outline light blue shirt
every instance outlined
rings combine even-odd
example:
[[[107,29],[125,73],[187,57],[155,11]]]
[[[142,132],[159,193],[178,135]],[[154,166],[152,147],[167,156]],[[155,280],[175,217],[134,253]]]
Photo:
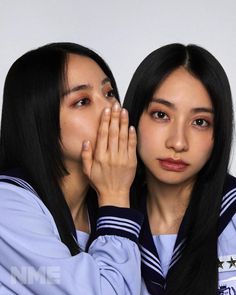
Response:
[[[0,295],[8,295],[12,294],[29,295],[35,294],[46,295],[85,295],[140,294],[141,283],[140,258],[140,253],[136,242],[131,239],[127,238],[130,234],[138,239],[141,223],[139,218],[132,217],[128,213],[133,209],[117,208],[125,217],[115,216],[101,216],[98,221],[97,232],[107,232],[107,234],[98,235],[89,248],[88,253],[84,252],[71,256],[68,248],[62,243],[53,217],[42,201],[31,191],[8,183],[0,182]],[[82,249],[85,249],[88,234],[77,231],[78,241]],[[110,233],[117,229],[122,234],[116,235]]]
[[[235,214],[218,239],[218,257],[223,266],[219,268],[219,284],[218,282],[219,289],[223,290],[221,294],[236,294],[231,292],[234,289],[236,293],[236,215]],[[171,260],[172,255],[177,235],[173,234],[169,234],[165,235],[159,235],[153,236],[154,243],[159,255],[162,270],[164,277],[167,274]],[[149,293],[146,288],[144,281],[142,283],[142,295],[148,295]]]
[[[236,214],[229,223],[218,239],[218,254],[219,260],[223,262],[222,267],[219,267],[219,289],[225,286],[225,288],[233,288],[236,290]],[[171,260],[174,247],[177,236],[176,234],[169,234],[165,235],[154,235],[153,240],[158,252],[161,264],[163,274],[165,277],[168,271]],[[77,231],[77,235],[82,247],[85,246],[88,238],[88,235],[82,232]],[[145,295],[149,294],[147,290],[144,282],[142,282],[142,290],[141,294]],[[232,257],[235,263],[230,263]]]

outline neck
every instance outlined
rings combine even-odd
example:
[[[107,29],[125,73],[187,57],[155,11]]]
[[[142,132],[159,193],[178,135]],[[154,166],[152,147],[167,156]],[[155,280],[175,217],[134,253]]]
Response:
[[[86,200],[86,196],[89,186],[88,180],[82,171],[82,169],[78,166],[77,162],[74,168],[73,165],[67,165],[67,171],[70,173],[62,178],[61,187],[62,190],[71,213],[75,226],[75,228],[85,232],[89,232],[90,231],[89,227],[89,223],[87,211]]]
[[[159,234],[176,234],[178,231],[189,202],[190,197],[192,189],[194,183],[193,179],[192,179],[180,184],[172,184],[164,183],[158,180],[151,175],[147,175],[147,186],[148,190],[147,201],[147,211],[149,219],[150,226],[152,234],[158,235]]]

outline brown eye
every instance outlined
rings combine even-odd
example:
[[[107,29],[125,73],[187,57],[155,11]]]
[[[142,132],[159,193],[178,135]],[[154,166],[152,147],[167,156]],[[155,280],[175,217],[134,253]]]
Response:
[[[112,89],[108,91],[105,96],[108,98],[112,98],[116,97],[115,91]]]
[[[193,125],[195,125],[201,127],[205,127],[209,126],[209,122],[208,122],[204,119],[198,118],[200,119],[196,119],[193,123]]]
[[[90,100],[87,98],[83,98],[81,99],[75,103],[75,106],[80,107],[86,105],[90,103]]]
[[[155,111],[157,112],[152,112],[152,117],[155,119],[168,120],[169,119],[168,115],[164,112],[160,111]]]

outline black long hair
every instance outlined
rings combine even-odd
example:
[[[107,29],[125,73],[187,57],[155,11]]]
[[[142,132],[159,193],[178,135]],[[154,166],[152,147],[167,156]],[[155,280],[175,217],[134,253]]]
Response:
[[[74,225],[71,214],[60,187],[60,179],[67,174],[62,159],[62,154],[60,140],[60,123],[59,116],[61,99],[66,91],[67,83],[67,65],[69,54],[75,54],[93,59],[110,79],[112,86],[118,98],[118,93],[115,80],[111,71],[103,59],[93,51],[83,46],[72,43],[52,43],[28,52],[19,58],[11,67],[8,73],[5,81],[2,113],[0,147],[0,169],[5,170],[16,168],[21,168],[38,194],[53,216],[59,232],[61,239],[68,247],[72,255],[79,253],[79,249],[71,233],[71,225],[74,230]]]
[[[187,209],[190,220],[187,226],[187,237],[186,246],[181,258],[176,264],[171,272],[167,276],[167,285],[166,294],[173,294],[177,295],[190,294],[213,295],[217,294],[218,271],[217,256],[217,234],[218,220],[223,188],[228,168],[231,146],[233,127],[233,111],[231,93],[229,83],[225,72],[220,64],[213,55],[203,48],[196,45],[169,44],[156,50],[146,57],[136,70],[133,76],[127,91],[124,102],[124,106],[129,112],[131,124],[138,128],[139,120],[142,113],[149,104],[154,92],[165,78],[172,72],[179,67],[183,67],[191,74],[202,82],[208,92],[212,102],[214,110],[214,146],[209,160],[201,170],[192,191],[189,205]],[[145,180],[144,165],[139,157],[137,173],[132,189],[132,199],[134,206],[138,206],[139,193]]]

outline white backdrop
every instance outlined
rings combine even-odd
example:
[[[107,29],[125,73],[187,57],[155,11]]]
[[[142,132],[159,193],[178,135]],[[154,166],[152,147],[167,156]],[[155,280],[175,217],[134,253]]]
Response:
[[[2,93],[5,76],[11,64],[22,54],[29,50],[50,42],[61,41],[69,41],[79,43],[95,50],[108,62],[116,78],[122,99],[124,95],[133,72],[142,59],[153,50],[168,43],[179,42],[186,44],[193,43],[203,46],[217,57],[225,69],[230,81],[235,105],[236,105],[236,60],[235,56],[236,40],[236,0],[176,0],[93,0],[0,0],[0,105],[2,101]],[[236,176],[236,156],[232,155],[230,171]],[[234,155],[236,149],[234,146]]]

